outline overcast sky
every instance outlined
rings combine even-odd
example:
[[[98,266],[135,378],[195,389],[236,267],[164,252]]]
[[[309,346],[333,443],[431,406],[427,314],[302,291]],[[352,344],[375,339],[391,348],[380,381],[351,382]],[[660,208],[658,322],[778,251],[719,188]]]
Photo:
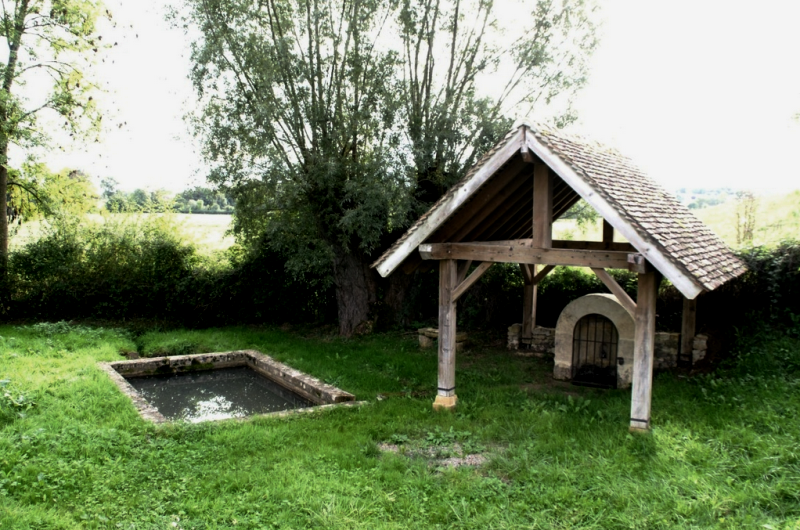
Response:
[[[797,67],[800,37],[795,25],[800,18],[800,1],[765,0],[757,4],[736,0],[601,0],[603,25],[600,46],[593,59],[590,84],[578,97],[579,132],[620,149],[668,189],[728,186],[770,192],[800,188],[800,170],[796,162],[800,138],[800,71]],[[164,22],[164,0],[106,0],[118,27],[111,33],[119,45],[109,51],[97,71],[107,92],[102,98],[109,126],[101,144],[47,158],[51,168],[78,167],[97,177],[114,176],[124,188],[165,188],[175,191],[204,182],[204,168],[195,143],[183,118],[194,99],[187,76],[189,65],[185,36]]]

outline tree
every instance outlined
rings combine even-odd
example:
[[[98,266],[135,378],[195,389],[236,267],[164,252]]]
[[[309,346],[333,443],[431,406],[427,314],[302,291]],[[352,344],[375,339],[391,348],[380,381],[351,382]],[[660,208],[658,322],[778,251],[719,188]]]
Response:
[[[403,104],[407,135],[413,154],[417,180],[417,196],[425,207],[435,200],[466,172],[483,152],[490,148],[510,129],[512,116],[528,116],[557,101],[561,103],[551,110],[556,124],[562,126],[574,120],[575,116],[570,107],[571,98],[587,81],[587,61],[597,44],[592,14],[596,7],[590,0],[538,0],[532,5],[505,1],[505,19],[499,20],[499,4],[491,0],[403,0],[400,13],[400,21],[403,63]]]
[[[19,226],[25,221],[39,218],[57,216],[77,216],[96,210],[98,197],[97,192],[88,175],[78,170],[64,169],[56,173],[52,172],[43,163],[25,163],[20,170],[10,170],[9,181],[12,185],[9,190],[7,215],[10,232],[14,223]]]
[[[369,327],[371,305],[377,300],[378,279],[368,264],[429,204],[435,199],[510,127],[509,112],[553,101],[558,94],[570,95],[585,79],[585,57],[595,44],[586,1],[539,0],[521,38],[506,50],[490,40],[490,33],[499,31],[493,1],[434,0],[381,2],[376,0],[262,0],[188,0],[185,22],[199,29],[201,38],[194,43],[192,80],[203,104],[193,123],[204,140],[204,156],[215,165],[208,180],[231,191],[236,200],[235,233],[248,246],[266,245],[285,254],[289,270],[331,278],[336,287],[340,332],[346,335]],[[495,86],[498,72],[507,73],[505,88],[495,95],[477,90],[483,81]]]
[[[301,0],[296,2],[233,0],[190,0],[191,19],[201,30],[203,37],[193,48],[193,82],[205,105],[196,122],[205,135],[205,156],[217,165],[208,180],[230,188],[237,199],[236,231],[245,241],[256,242],[266,238],[270,246],[289,256],[287,267],[298,273],[313,271],[332,277],[336,287],[341,334],[350,335],[367,320],[370,306],[375,300],[374,275],[365,259],[378,245],[404,187],[404,173],[397,163],[398,139],[394,90],[395,53],[381,49],[376,40],[392,19],[393,4],[378,0]]]
[[[84,78],[84,71],[89,62],[89,57],[101,47],[100,36],[96,34],[95,23],[100,12],[99,2],[91,0],[7,0],[0,4],[0,37],[5,39],[8,51],[4,64],[0,64],[0,181],[0,284],[0,296],[7,296],[7,272],[9,215],[20,208],[12,204],[9,211],[9,187],[24,188],[24,183],[10,178],[9,147],[14,146],[25,148],[47,144],[48,138],[40,123],[40,116],[49,112],[63,121],[63,129],[73,136],[97,127],[100,119],[91,94],[95,87]],[[17,90],[28,82],[33,82],[49,81],[50,91],[41,98],[32,98],[30,89],[25,93]]]

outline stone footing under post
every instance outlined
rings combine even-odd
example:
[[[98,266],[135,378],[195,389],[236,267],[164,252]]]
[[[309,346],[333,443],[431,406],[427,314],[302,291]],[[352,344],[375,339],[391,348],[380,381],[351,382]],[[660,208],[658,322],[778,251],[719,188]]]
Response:
[[[450,396],[445,396],[437,395],[433,404],[433,410],[454,410],[457,404],[458,399],[456,395]]]

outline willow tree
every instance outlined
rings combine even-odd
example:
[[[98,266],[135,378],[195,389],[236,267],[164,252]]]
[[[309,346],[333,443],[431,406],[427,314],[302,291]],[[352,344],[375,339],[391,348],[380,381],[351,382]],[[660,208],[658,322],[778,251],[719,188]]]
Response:
[[[508,128],[510,113],[569,94],[584,82],[585,58],[593,46],[593,27],[584,1],[539,0],[530,11],[505,22],[515,27],[520,38],[504,46],[499,11],[488,0],[187,0],[186,24],[199,30],[200,38],[194,43],[192,79],[203,104],[195,117],[195,127],[204,140],[204,155],[214,166],[209,179],[236,197],[235,232],[247,244],[266,244],[285,253],[289,270],[330,274],[336,286],[340,331],[347,335],[369,324],[371,307],[378,295],[377,277],[368,265],[402,230]],[[394,304],[402,303],[404,285],[386,290]]]
[[[500,136],[509,130],[514,117],[543,117],[561,127],[576,118],[571,108],[571,99],[587,80],[587,62],[597,44],[594,12],[597,8],[592,0],[538,0],[534,2],[507,0],[497,3],[492,0],[403,0],[399,16],[402,61],[403,107],[407,137],[413,155],[418,197],[424,206],[436,199],[471,167],[479,156],[498,141]]]
[[[381,32],[391,23],[395,5],[381,0],[262,0],[189,0],[189,20],[201,30],[202,38],[194,44],[192,78],[203,105],[196,122],[205,139],[205,156],[215,165],[209,180],[232,191],[237,200],[235,229],[246,242],[263,239],[289,257],[287,266],[298,273],[331,270],[336,289],[341,334],[349,335],[367,320],[376,292],[367,257],[376,248],[404,189],[403,171],[396,161],[398,143],[395,86],[396,55],[379,43]]]
[[[50,122],[70,136],[75,136],[97,128],[99,117],[92,96],[94,85],[86,80],[84,74],[94,55],[102,45],[101,38],[97,33],[96,21],[101,13],[100,2],[91,0],[4,0],[0,5],[0,38],[4,39],[8,51],[0,65],[0,183],[0,299],[8,297],[7,270],[9,231],[9,220],[25,210],[25,206],[12,201],[36,199],[42,205],[49,200],[38,196],[43,190],[34,187],[23,166],[24,160],[15,160],[13,166],[22,170],[12,172],[9,151],[12,146],[19,148],[18,154],[22,159],[26,148],[46,145],[50,139],[41,118],[48,113],[55,121]],[[6,305],[0,300],[0,313]],[[26,168],[34,168],[36,164],[28,164]]]

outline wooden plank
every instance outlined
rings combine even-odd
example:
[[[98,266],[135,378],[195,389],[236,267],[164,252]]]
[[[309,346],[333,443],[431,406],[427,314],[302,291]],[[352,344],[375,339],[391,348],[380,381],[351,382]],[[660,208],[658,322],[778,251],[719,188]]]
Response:
[[[522,134],[520,152],[523,160],[527,163],[532,163],[536,160],[534,156],[530,151],[528,147],[526,137],[528,133],[527,128],[522,128]]]
[[[593,268],[592,270],[595,274],[606,286],[630,315],[635,318],[636,304],[616,281],[613,277],[608,274],[604,269]]]
[[[540,271],[533,278],[531,283],[535,286],[539,284],[555,267],[555,265],[547,265]]]
[[[460,222],[458,228],[441,240],[458,241],[464,240],[465,237],[478,226],[480,225],[496,212],[502,212],[508,208],[506,204],[509,200],[517,194],[519,189],[527,184],[530,179],[525,176],[523,171],[516,171],[510,174],[513,175],[503,187],[496,192],[487,191],[482,193],[494,193],[494,195],[487,198],[480,210],[469,213],[465,212],[465,219]],[[459,213],[459,221],[461,216]],[[508,169],[506,171],[512,171]]]
[[[472,260],[463,260],[458,263],[457,272],[457,284],[463,281],[472,263]]]
[[[457,301],[472,285],[480,279],[480,278],[494,263],[485,262],[479,264],[473,272],[467,277],[458,283],[457,287],[453,290],[453,302]]]
[[[448,195],[436,208],[431,210],[423,223],[410,233],[406,239],[383,261],[376,268],[382,277],[386,277],[394,271],[405,259],[408,255],[422,243],[438,228],[452,216],[458,209],[465,202],[505,164],[518,153],[522,136],[521,128],[519,133],[509,137],[505,144],[496,151],[475,173],[472,177],[456,189],[452,195]]]
[[[530,134],[525,137],[532,152],[546,164],[598,212],[602,218],[607,219],[623,237],[627,240],[676,286],[687,298],[693,299],[704,290],[703,286],[694,278],[681,270],[656,246],[646,240],[628,220],[604,197],[595,189],[564,160],[557,155],[534,135]]]
[[[448,397],[455,396],[456,316],[456,305],[453,299],[453,295],[456,285],[457,264],[454,259],[440,261],[439,306],[438,366],[438,396]]]
[[[641,274],[644,274],[653,271],[653,268],[645,258],[645,257],[640,254],[630,254],[628,260],[628,270]]]
[[[529,344],[532,337],[532,331],[535,326],[535,314],[537,295],[538,295],[536,286],[529,284],[523,285],[523,316],[521,334],[521,340]]]
[[[471,259],[475,261],[486,261],[491,262],[581,266],[600,268],[627,268],[629,253],[618,251],[534,248],[530,246],[529,240],[517,240],[512,244],[498,245],[493,242],[477,243],[441,243],[420,245],[420,255],[425,259]]]
[[[532,188],[532,179],[527,179],[525,185],[518,189],[516,194],[510,198],[504,205],[505,209],[498,209],[484,219],[482,224],[475,227],[475,229],[462,240],[492,239],[503,227],[517,219],[519,212],[525,210],[530,211],[532,202],[531,203],[530,191]]]
[[[534,165],[533,206],[533,223],[532,227],[535,246],[541,248],[549,248],[552,243],[553,199],[552,176],[548,167],[543,164]]]
[[[552,248],[575,249],[598,250],[606,250],[625,251],[631,253],[637,253],[637,251],[631,244],[623,242],[610,243],[591,241],[578,241],[554,240],[552,244]]]
[[[656,276],[653,272],[638,275],[638,288],[636,308],[634,320],[635,324],[634,341],[634,357],[630,430],[635,431],[644,431],[649,429],[650,423],[654,353],[656,294]]]
[[[697,299],[688,299],[684,297],[683,302],[683,306],[681,330],[681,356],[688,359],[690,365],[693,361],[693,356],[692,354],[694,338],[696,334],[696,323]]]
[[[603,219],[602,240],[605,243],[613,243],[614,231],[613,226],[609,224],[607,220]]]
[[[523,279],[525,284],[531,284],[533,279],[533,273],[531,267],[533,266],[526,264],[520,263],[519,266],[523,275]]]

